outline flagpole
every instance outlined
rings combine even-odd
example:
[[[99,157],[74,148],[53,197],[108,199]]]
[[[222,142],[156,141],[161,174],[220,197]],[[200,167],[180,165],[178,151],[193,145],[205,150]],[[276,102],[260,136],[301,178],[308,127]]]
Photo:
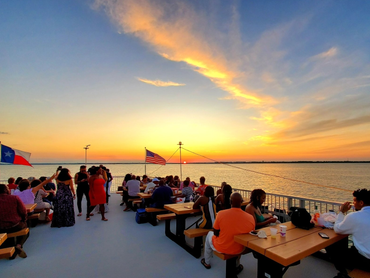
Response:
[[[178,145],[180,146],[179,149],[180,147],[180,179],[182,182],[182,169],[181,154],[181,147],[183,145],[181,141],[180,141]]]
[[[145,165],[145,176],[146,174],[146,146],[145,149],[145,159],[144,157]]]

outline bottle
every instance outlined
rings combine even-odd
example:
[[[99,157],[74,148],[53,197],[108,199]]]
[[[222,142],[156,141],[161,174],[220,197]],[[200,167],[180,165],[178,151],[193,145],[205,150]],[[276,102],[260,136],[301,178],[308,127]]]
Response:
[[[315,209],[313,215],[313,219],[312,219],[316,226],[317,224],[318,226],[318,220],[320,217],[320,213],[318,209],[318,207],[319,206],[315,205]]]

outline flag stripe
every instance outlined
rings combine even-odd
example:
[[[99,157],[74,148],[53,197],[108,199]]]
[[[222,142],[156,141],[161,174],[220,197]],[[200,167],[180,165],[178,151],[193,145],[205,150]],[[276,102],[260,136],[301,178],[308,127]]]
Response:
[[[149,163],[164,165],[166,165],[166,160],[162,157],[157,154],[152,152],[148,150],[146,150],[146,162]]]
[[[26,152],[10,148],[10,147],[4,145],[0,145],[1,147],[1,159],[0,161],[4,163],[8,163],[12,164],[21,165],[32,166],[29,162],[31,154],[31,153]]]

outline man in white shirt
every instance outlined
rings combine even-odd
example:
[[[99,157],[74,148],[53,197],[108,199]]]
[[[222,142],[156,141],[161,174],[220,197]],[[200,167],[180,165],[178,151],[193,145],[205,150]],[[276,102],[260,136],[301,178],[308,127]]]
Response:
[[[123,210],[126,211],[130,210],[132,203],[127,201],[129,199],[139,198],[140,197],[136,194],[140,192],[140,181],[138,180],[136,180],[136,176],[134,175],[131,176],[131,180],[129,180],[123,188],[123,199],[126,204],[126,208]]]
[[[147,193],[155,187],[158,186],[159,182],[159,179],[155,178],[151,181],[152,182],[147,183],[146,187],[144,191],[144,193]]]
[[[335,246],[333,246],[334,250],[330,250],[329,254],[332,255],[336,269],[340,271],[336,277],[338,278],[349,277],[347,274],[346,267],[351,268],[349,269],[358,268],[370,272],[370,195],[370,190],[364,189],[353,191],[353,205],[356,211],[345,215],[351,208],[350,202],[345,202],[340,208],[339,214],[334,226],[335,232],[339,234],[347,234],[352,236],[354,246],[347,250],[345,254],[338,252],[340,250],[335,250]]]

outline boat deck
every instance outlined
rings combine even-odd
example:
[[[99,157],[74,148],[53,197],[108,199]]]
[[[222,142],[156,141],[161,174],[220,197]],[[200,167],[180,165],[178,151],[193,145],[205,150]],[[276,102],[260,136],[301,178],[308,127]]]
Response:
[[[50,228],[50,224],[40,224],[30,230],[30,235],[24,247],[28,257],[24,259],[18,257],[14,260],[0,260],[0,277],[4,278],[17,277],[39,278],[46,277],[77,277],[81,278],[102,277],[187,277],[225,277],[225,262],[216,257],[212,261],[212,268],[208,270],[201,265],[200,260],[195,258],[165,236],[164,231],[164,222],[154,227],[148,223],[139,225],[135,221],[135,212],[122,212],[124,207],[119,206],[121,196],[111,193],[109,211],[106,215],[108,222],[102,222],[99,214],[94,215],[88,223],[84,217],[76,217],[76,223],[73,227],[59,228]],[[290,268],[284,276],[288,278],[304,277],[321,278],[334,277],[337,272],[332,264],[316,257],[311,256],[301,261],[300,265]],[[242,277],[257,277],[257,261],[252,254],[247,254],[240,259],[245,269],[237,276]],[[195,222],[196,218],[188,218],[189,223]]]

